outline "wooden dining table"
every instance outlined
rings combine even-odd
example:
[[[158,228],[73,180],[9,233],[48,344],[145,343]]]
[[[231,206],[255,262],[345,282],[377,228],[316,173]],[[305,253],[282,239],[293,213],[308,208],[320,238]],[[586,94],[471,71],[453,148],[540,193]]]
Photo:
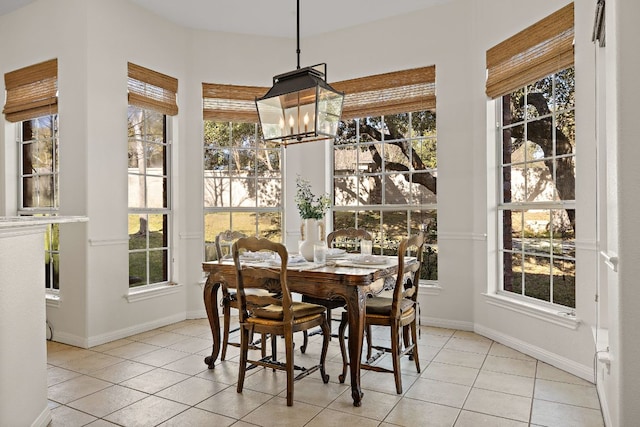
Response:
[[[363,395],[360,384],[360,369],[365,319],[365,300],[368,295],[374,295],[393,287],[398,270],[397,256],[379,257],[369,263],[354,254],[349,254],[344,258],[335,260],[326,265],[321,265],[310,263],[290,263],[287,269],[287,280],[290,291],[318,298],[344,300],[348,315],[348,348],[352,398],[354,406],[360,406]],[[232,260],[203,262],[202,269],[208,276],[204,288],[204,302],[213,337],[212,355],[205,357],[205,363],[210,369],[214,368],[220,349],[221,334],[218,307],[218,293],[221,283],[226,282],[228,287],[233,288],[236,282],[236,271]],[[280,270],[274,265],[267,262],[257,263],[253,262],[246,265],[254,269],[261,268]],[[273,284],[257,281],[250,286],[268,288],[273,288]],[[407,270],[416,262],[414,258],[405,258],[405,266]]]

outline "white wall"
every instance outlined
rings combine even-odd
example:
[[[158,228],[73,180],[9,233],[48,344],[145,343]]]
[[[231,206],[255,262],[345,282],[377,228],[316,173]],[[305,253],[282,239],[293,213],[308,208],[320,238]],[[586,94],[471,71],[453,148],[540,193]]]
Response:
[[[59,58],[63,211],[67,214],[86,214],[91,218],[85,230],[63,237],[64,249],[72,251],[72,257],[63,256],[61,304],[47,312],[63,339],[86,346],[187,317],[204,317],[201,282],[203,219],[201,82],[270,86],[272,76],[295,68],[295,40],[197,31],[175,27],[124,0],[41,0],[0,19],[0,69],[2,73],[55,57]],[[576,314],[581,323],[575,329],[493,304],[483,295],[496,287],[494,170],[489,166],[493,161],[492,108],[484,93],[485,50],[567,4],[567,0],[530,0],[455,0],[431,9],[302,40],[301,66],[327,62],[329,82],[436,64],[439,180],[439,280],[442,290],[435,295],[422,295],[423,322],[477,331],[593,381],[594,340],[591,328],[596,322],[597,251],[595,183],[595,52],[590,40],[594,4],[576,1],[577,157],[578,260]],[[177,293],[130,304],[123,296],[127,293],[126,149],[126,64],[128,60],[179,79],[179,114],[174,123],[175,280],[181,285]],[[329,190],[329,146],[303,145],[286,148],[285,238],[290,247],[298,240],[299,224],[293,199],[296,173],[312,180],[314,191]],[[619,201],[626,189],[637,181],[632,168],[636,144],[622,145],[623,137],[631,141],[633,116],[621,116],[620,141],[607,120],[607,137],[627,157],[620,174]],[[0,149],[0,164],[6,167],[0,208],[10,212],[15,186],[15,164],[8,139],[13,127],[1,122],[5,154]],[[622,390],[630,396],[637,395],[637,386],[623,381],[625,370],[616,364],[607,391],[610,406],[617,407]],[[638,40],[638,30],[624,20],[638,10],[631,0],[617,0],[623,39]],[[637,331],[622,331],[619,358],[628,363],[633,350],[637,353]],[[609,315],[613,330],[623,323],[638,325],[633,309],[627,309],[616,322],[617,308],[612,301]],[[627,216],[621,215],[621,225],[636,231],[635,200],[626,196]],[[630,287],[616,299],[624,311],[625,306],[638,307],[637,287]],[[631,44],[620,43],[628,70],[638,71]],[[634,82],[633,72],[613,69],[606,85],[620,90],[612,81],[618,78]],[[25,39],[17,42],[10,37],[28,17],[36,32],[23,33]],[[631,113],[633,98],[610,99],[606,99]],[[621,238],[621,251],[632,249],[632,232]],[[627,262],[626,277],[639,276]],[[36,29],[47,28],[47,44]],[[619,277],[624,277],[622,258]],[[51,31],[52,20],[59,31]]]

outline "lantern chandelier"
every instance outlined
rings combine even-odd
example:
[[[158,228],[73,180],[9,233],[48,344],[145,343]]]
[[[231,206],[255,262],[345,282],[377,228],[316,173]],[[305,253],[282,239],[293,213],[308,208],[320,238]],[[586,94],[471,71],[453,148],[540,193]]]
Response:
[[[334,90],[326,81],[326,63],[300,68],[300,0],[297,0],[297,69],[277,76],[273,77],[273,87],[262,97],[255,100],[264,140],[278,142],[283,146],[306,142],[335,138],[337,132],[343,105],[344,93]]]

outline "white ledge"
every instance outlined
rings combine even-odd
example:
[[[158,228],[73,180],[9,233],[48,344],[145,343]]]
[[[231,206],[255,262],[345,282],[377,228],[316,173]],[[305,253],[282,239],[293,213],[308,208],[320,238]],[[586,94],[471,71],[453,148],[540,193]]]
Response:
[[[45,294],[46,302],[46,306],[49,307],[59,307],[60,305],[60,297],[58,293],[54,292],[46,291]]]
[[[419,287],[420,288],[419,295],[423,295],[438,296],[442,292],[442,288],[437,282],[431,281],[421,281]]]
[[[499,307],[541,320],[564,327],[569,329],[576,330],[582,321],[570,313],[536,305],[498,294],[486,294],[485,292],[484,296],[487,303]]]
[[[168,283],[151,287],[142,287],[138,289],[134,288],[131,289],[128,294],[123,297],[130,303],[136,302],[148,299],[154,298],[179,292],[182,285],[170,282]]]
[[[87,222],[89,218],[82,216],[55,216],[22,216],[0,217],[0,228],[9,228],[24,227],[38,225],[45,225],[57,223],[68,223]]]

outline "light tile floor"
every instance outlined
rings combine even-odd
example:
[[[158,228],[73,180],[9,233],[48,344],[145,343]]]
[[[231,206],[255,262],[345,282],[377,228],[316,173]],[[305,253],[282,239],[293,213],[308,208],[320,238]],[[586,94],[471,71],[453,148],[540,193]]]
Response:
[[[303,426],[314,427],[356,425],[360,427],[377,426],[525,426],[600,427],[604,425],[595,386],[590,383],[474,333],[422,326],[419,344],[419,357],[422,373],[417,373],[413,362],[405,357],[402,362],[403,395],[397,395],[392,374],[369,371],[362,371],[361,385],[364,393],[362,407],[353,407],[349,385],[337,382],[342,366],[338,343],[335,338],[331,341],[327,358],[327,370],[331,377],[329,384],[323,384],[317,373],[296,382],[294,388],[294,407],[286,407],[286,379],[284,373],[260,368],[248,371],[243,394],[236,393],[238,348],[229,347],[226,361],[217,361],[215,369],[208,370],[202,359],[211,352],[211,333],[206,319],[184,321],[86,350],[48,341],[48,396],[54,427],[89,426]],[[321,336],[312,336],[306,355],[297,350],[302,338],[296,335],[296,365],[309,365],[316,361],[321,347]],[[381,328],[373,332],[376,342],[388,340],[388,329]],[[390,367],[391,360],[385,354],[376,363]]]

